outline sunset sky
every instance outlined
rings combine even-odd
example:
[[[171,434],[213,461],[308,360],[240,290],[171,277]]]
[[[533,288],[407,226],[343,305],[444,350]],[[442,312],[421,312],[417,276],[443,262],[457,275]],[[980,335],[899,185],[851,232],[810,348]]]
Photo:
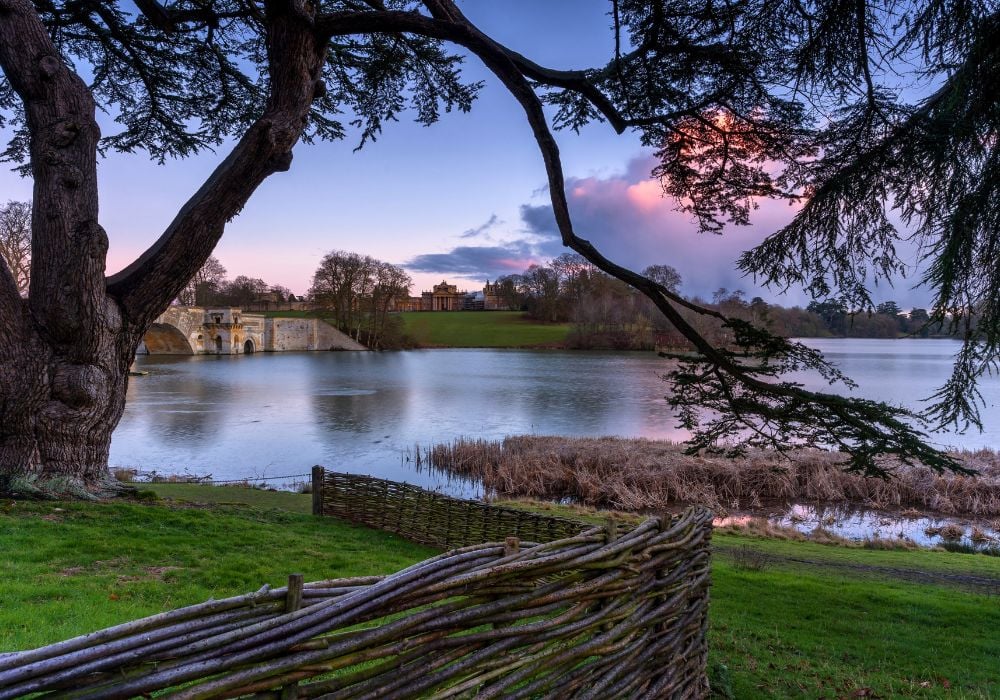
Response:
[[[414,293],[444,279],[471,290],[500,275],[519,272],[533,262],[542,263],[562,252],[548,203],[542,161],[519,107],[476,60],[469,59],[464,72],[468,79],[487,82],[470,114],[447,114],[429,129],[404,118],[388,125],[380,138],[357,153],[354,133],[342,142],[297,146],[291,171],[270,177],[229,227],[215,253],[233,276],[244,274],[287,286],[298,294],[306,292],[317,263],[325,253],[336,248],[368,254],[406,267],[414,280]],[[797,292],[783,298],[756,287],[732,268],[737,255],[788,220],[793,210],[783,203],[763,204],[750,228],[729,228],[723,236],[697,233],[693,224],[660,194],[659,183],[648,178],[653,161],[634,135],[617,136],[607,124],[592,124],[580,133],[558,132],[576,230],[617,262],[637,268],[656,263],[673,265],[683,276],[682,292],[706,296],[722,285],[789,305],[807,300]],[[109,156],[100,166],[102,223],[111,237],[108,272],[122,268],[156,239],[179,208],[226,154],[224,149],[158,167],[141,154]],[[613,48],[606,0],[505,0],[501,2],[461,1],[466,15],[499,40],[539,62],[557,68],[579,68],[603,64]],[[0,171],[1,199],[30,199],[31,182],[5,170]],[[924,303],[904,281],[874,298]],[[114,123],[105,119],[103,133],[114,133]]]

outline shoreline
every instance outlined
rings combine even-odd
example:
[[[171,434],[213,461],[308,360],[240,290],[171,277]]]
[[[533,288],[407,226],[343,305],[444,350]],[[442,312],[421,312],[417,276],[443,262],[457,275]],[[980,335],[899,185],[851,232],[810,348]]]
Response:
[[[690,504],[706,505],[719,515],[763,520],[786,527],[824,531],[852,539],[886,536],[931,544],[953,540],[971,547],[1000,546],[1000,453],[984,450],[960,454],[961,459],[979,470],[979,477],[935,473],[928,468],[898,466],[894,479],[885,480],[843,472],[839,454],[814,450],[798,450],[786,462],[765,451],[753,451],[743,458],[684,455],[682,445],[668,441],[616,438],[572,438],[552,436],[518,436],[495,441],[461,439],[429,448],[424,459],[432,470],[477,481],[494,499],[532,499],[638,513],[672,511]]]

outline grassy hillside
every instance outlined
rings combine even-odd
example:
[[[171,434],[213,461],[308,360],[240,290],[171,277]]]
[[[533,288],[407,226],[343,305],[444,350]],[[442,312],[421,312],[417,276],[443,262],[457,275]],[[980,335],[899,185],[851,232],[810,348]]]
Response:
[[[1000,698],[1000,604],[1000,558],[926,551],[881,551],[721,534],[712,537],[715,549],[709,638],[711,675],[719,698],[847,698],[851,697]],[[0,557],[5,563],[5,575],[0,581],[0,651],[37,646],[162,610],[257,589],[264,582],[282,586],[288,573],[303,572],[308,579],[390,572],[435,553],[397,537],[298,512],[308,507],[310,496],[197,485],[158,484],[149,487],[170,501],[107,504],[0,502]]]
[[[560,346],[565,340],[570,328],[570,324],[544,324],[525,318],[521,312],[496,311],[461,311],[457,312],[407,312],[399,314],[404,320],[406,332],[422,347],[478,347],[507,348]]]
[[[560,347],[564,343],[571,326],[567,323],[547,324],[526,318],[522,312],[496,311],[458,311],[454,312],[404,312],[399,314],[404,323],[404,332],[421,347],[500,348]],[[267,312],[254,312],[270,317],[311,317],[326,318],[330,312],[320,311],[271,311]]]

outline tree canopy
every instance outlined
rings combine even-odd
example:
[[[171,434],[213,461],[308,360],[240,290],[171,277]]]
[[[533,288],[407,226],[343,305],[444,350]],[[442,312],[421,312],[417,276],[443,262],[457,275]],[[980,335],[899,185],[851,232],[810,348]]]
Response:
[[[883,474],[882,454],[954,470],[960,466],[927,445],[921,416],[900,407],[805,390],[782,375],[809,367],[834,382],[845,379],[813,350],[684,299],[662,282],[617,265],[574,231],[554,129],[573,129],[600,120],[619,133],[634,129],[659,158],[653,176],[706,233],[747,223],[760,198],[785,198],[799,207],[794,220],[741,258],[742,269],[776,287],[803,285],[817,298],[841,298],[852,308],[871,308],[871,285],[903,270],[896,244],[910,237],[924,254],[925,284],[935,292],[932,319],[961,327],[974,312],[953,375],[927,417],[941,424],[978,423],[976,378],[996,367],[1000,347],[1000,219],[1000,106],[1000,17],[996,0],[750,0],[722,4],[709,0],[610,0],[607,11],[616,49],[605,64],[582,70],[552,70],[503,45],[469,20],[453,0],[136,0],[132,3],[86,0],[0,0],[0,108],[13,135],[4,156],[25,165],[35,180],[32,275],[28,301],[35,332],[85,390],[56,393],[64,405],[96,398],[98,338],[82,351],[71,338],[98,317],[133,347],[147,326],[205,262],[229,221],[268,175],[289,168],[297,140],[340,139],[355,125],[363,146],[406,111],[428,125],[445,110],[469,110],[483,85],[462,79],[462,61],[480,60],[520,105],[542,155],[554,216],[564,244],[601,270],[641,290],[698,351],[671,373],[672,402],[694,434],[693,449],[738,443],[781,448],[791,443],[837,446],[851,454],[850,469]],[[98,223],[95,164],[98,152],[143,150],[158,161],[225,144],[237,140],[229,156],[184,206],[157,242],[123,272],[104,279],[107,238]],[[719,320],[735,339],[729,348],[714,347],[681,313],[682,309]],[[0,266],[0,321],[13,321],[22,306],[7,269]],[[101,137],[94,119],[95,104],[113,115],[119,129]],[[101,418],[117,423],[120,407]]]
[[[402,268],[364,255],[342,251],[332,251],[323,257],[314,274],[309,294],[313,302],[332,313],[332,322],[348,335],[374,349],[400,344],[401,328],[390,322],[389,312],[395,310],[397,301],[407,296],[412,281]]]

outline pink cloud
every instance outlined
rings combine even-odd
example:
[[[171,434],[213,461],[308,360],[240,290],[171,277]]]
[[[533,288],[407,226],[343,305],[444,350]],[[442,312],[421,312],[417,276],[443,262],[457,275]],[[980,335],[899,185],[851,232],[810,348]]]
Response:
[[[646,180],[626,187],[626,195],[628,199],[636,208],[645,213],[650,212],[659,208],[665,206],[662,188],[659,184],[653,180]]]
[[[631,160],[623,172],[603,177],[569,178],[567,184],[568,199],[576,233],[591,241],[610,258],[636,270],[651,264],[666,264],[674,266],[684,278],[683,288],[686,293],[707,296],[720,287],[743,290],[750,296],[758,294],[775,298],[736,271],[735,262],[740,254],[789,221],[797,210],[782,202],[760,201],[749,227],[728,226],[723,235],[700,233],[688,214],[677,210],[676,202],[663,196],[661,183],[648,175],[657,162],[650,155]],[[536,233],[557,236],[550,208],[543,205],[522,207],[522,215],[529,229]]]

